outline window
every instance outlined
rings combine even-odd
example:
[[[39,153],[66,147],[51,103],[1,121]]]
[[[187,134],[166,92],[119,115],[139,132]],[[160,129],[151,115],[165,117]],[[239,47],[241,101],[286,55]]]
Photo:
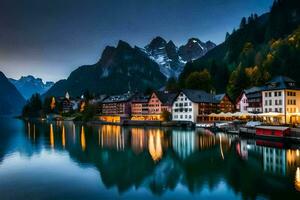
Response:
[[[180,119],[183,119],[183,115],[180,115]]]
[[[269,104],[271,107],[272,103],[272,100],[269,100]]]
[[[281,92],[278,92],[278,96],[281,96]]]
[[[277,98],[275,101],[275,105],[277,105]],[[277,94],[276,92],[275,94]]]
[[[277,96],[277,92],[274,92],[274,96]]]
[[[282,100],[280,99],[279,101],[279,105],[282,105]]]
[[[187,119],[187,115],[185,115],[185,119]]]
[[[272,112],[272,108],[269,108],[269,112]]]
[[[184,106],[188,106],[188,103],[184,103]]]
[[[269,92],[269,97],[272,97],[272,92]]]
[[[189,106],[192,106],[192,104],[193,103],[189,102]]]
[[[268,101],[266,99],[265,101],[265,105],[268,105]]]
[[[192,115],[189,115],[189,119],[193,118],[192,117]]]
[[[268,96],[266,91],[265,96],[266,98]]]
[[[193,111],[192,110],[192,108],[189,108],[189,112]]]
[[[268,111],[266,107],[265,110],[266,114]]]
[[[282,113],[282,108],[279,108],[279,112]]]

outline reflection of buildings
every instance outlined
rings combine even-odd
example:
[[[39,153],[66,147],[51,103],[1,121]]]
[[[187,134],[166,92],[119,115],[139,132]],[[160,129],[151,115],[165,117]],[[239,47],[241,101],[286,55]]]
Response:
[[[86,146],[85,131],[83,125],[81,128],[81,137],[80,135],[81,147],[84,152],[86,148]]]
[[[158,130],[149,130],[149,135],[148,146],[149,152],[151,156],[154,161],[157,161],[161,159],[163,154],[162,146],[163,134],[161,130],[157,129]]]
[[[134,152],[138,154],[139,153],[140,153],[146,149],[147,149],[148,143],[148,137],[146,132],[144,128],[132,128],[131,131],[131,147]]]
[[[265,171],[275,173],[273,174],[278,174],[285,175],[286,173],[286,155],[285,150],[281,149],[277,149],[265,147],[263,147],[263,166]]]
[[[173,130],[172,133],[172,143],[174,151],[177,153],[180,158],[185,159],[195,151],[196,151],[198,147],[196,142],[197,140],[195,131],[183,131]]]
[[[118,150],[124,150],[125,146],[125,138],[124,134],[122,134],[120,126],[109,125],[105,125],[100,127],[101,145],[101,147],[106,148],[112,148]]]

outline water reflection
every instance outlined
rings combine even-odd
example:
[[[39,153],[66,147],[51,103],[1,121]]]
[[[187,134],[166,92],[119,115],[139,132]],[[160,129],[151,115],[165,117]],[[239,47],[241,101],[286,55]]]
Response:
[[[98,170],[101,182],[109,189],[116,186],[119,194],[136,192],[145,188],[155,195],[166,195],[172,192],[179,193],[186,189],[190,194],[203,194],[204,189],[212,193],[221,185],[225,185],[222,191],[225,199],[230,192],[234,191],[233,198],[255,199],[263,197],[274,199],[300,197],[300,158],[298,146],[286,147],[282,144],[251,140],[244,140],[236,136],[202,130],[163,129],[159,128],[128,128],[117,126],[86,126],[69,122],[66,123],[29,123],[25,124],[27,131],[23,133],[26,140],[31,142],[32,147],[37,154],[44,149],[62,152],[66,152],[74,162],[84,166],[91,166]]]

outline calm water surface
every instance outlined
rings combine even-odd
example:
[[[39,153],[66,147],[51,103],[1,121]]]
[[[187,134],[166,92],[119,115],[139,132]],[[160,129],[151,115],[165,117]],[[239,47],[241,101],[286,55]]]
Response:
[[[262,141],[244,140],[232,135],[201,130],[166,129],[156,128],[125,128],[117,126],[86,126],[69,122],[65,123],[25,122],[15,119],[1,117],[0,122],[0,199],[130,199],[275,199],[300,199],[300,149],[297,145],[289,145]]]

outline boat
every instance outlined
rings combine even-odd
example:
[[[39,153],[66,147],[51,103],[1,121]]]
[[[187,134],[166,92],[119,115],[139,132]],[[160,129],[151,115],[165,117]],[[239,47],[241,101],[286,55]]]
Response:
[[[291,129],[289,127],[277,126],[257,126],[255,135],[258,137],[271,138],[277,138],[282,139],[288,136],[290,136],[291,132]]]

